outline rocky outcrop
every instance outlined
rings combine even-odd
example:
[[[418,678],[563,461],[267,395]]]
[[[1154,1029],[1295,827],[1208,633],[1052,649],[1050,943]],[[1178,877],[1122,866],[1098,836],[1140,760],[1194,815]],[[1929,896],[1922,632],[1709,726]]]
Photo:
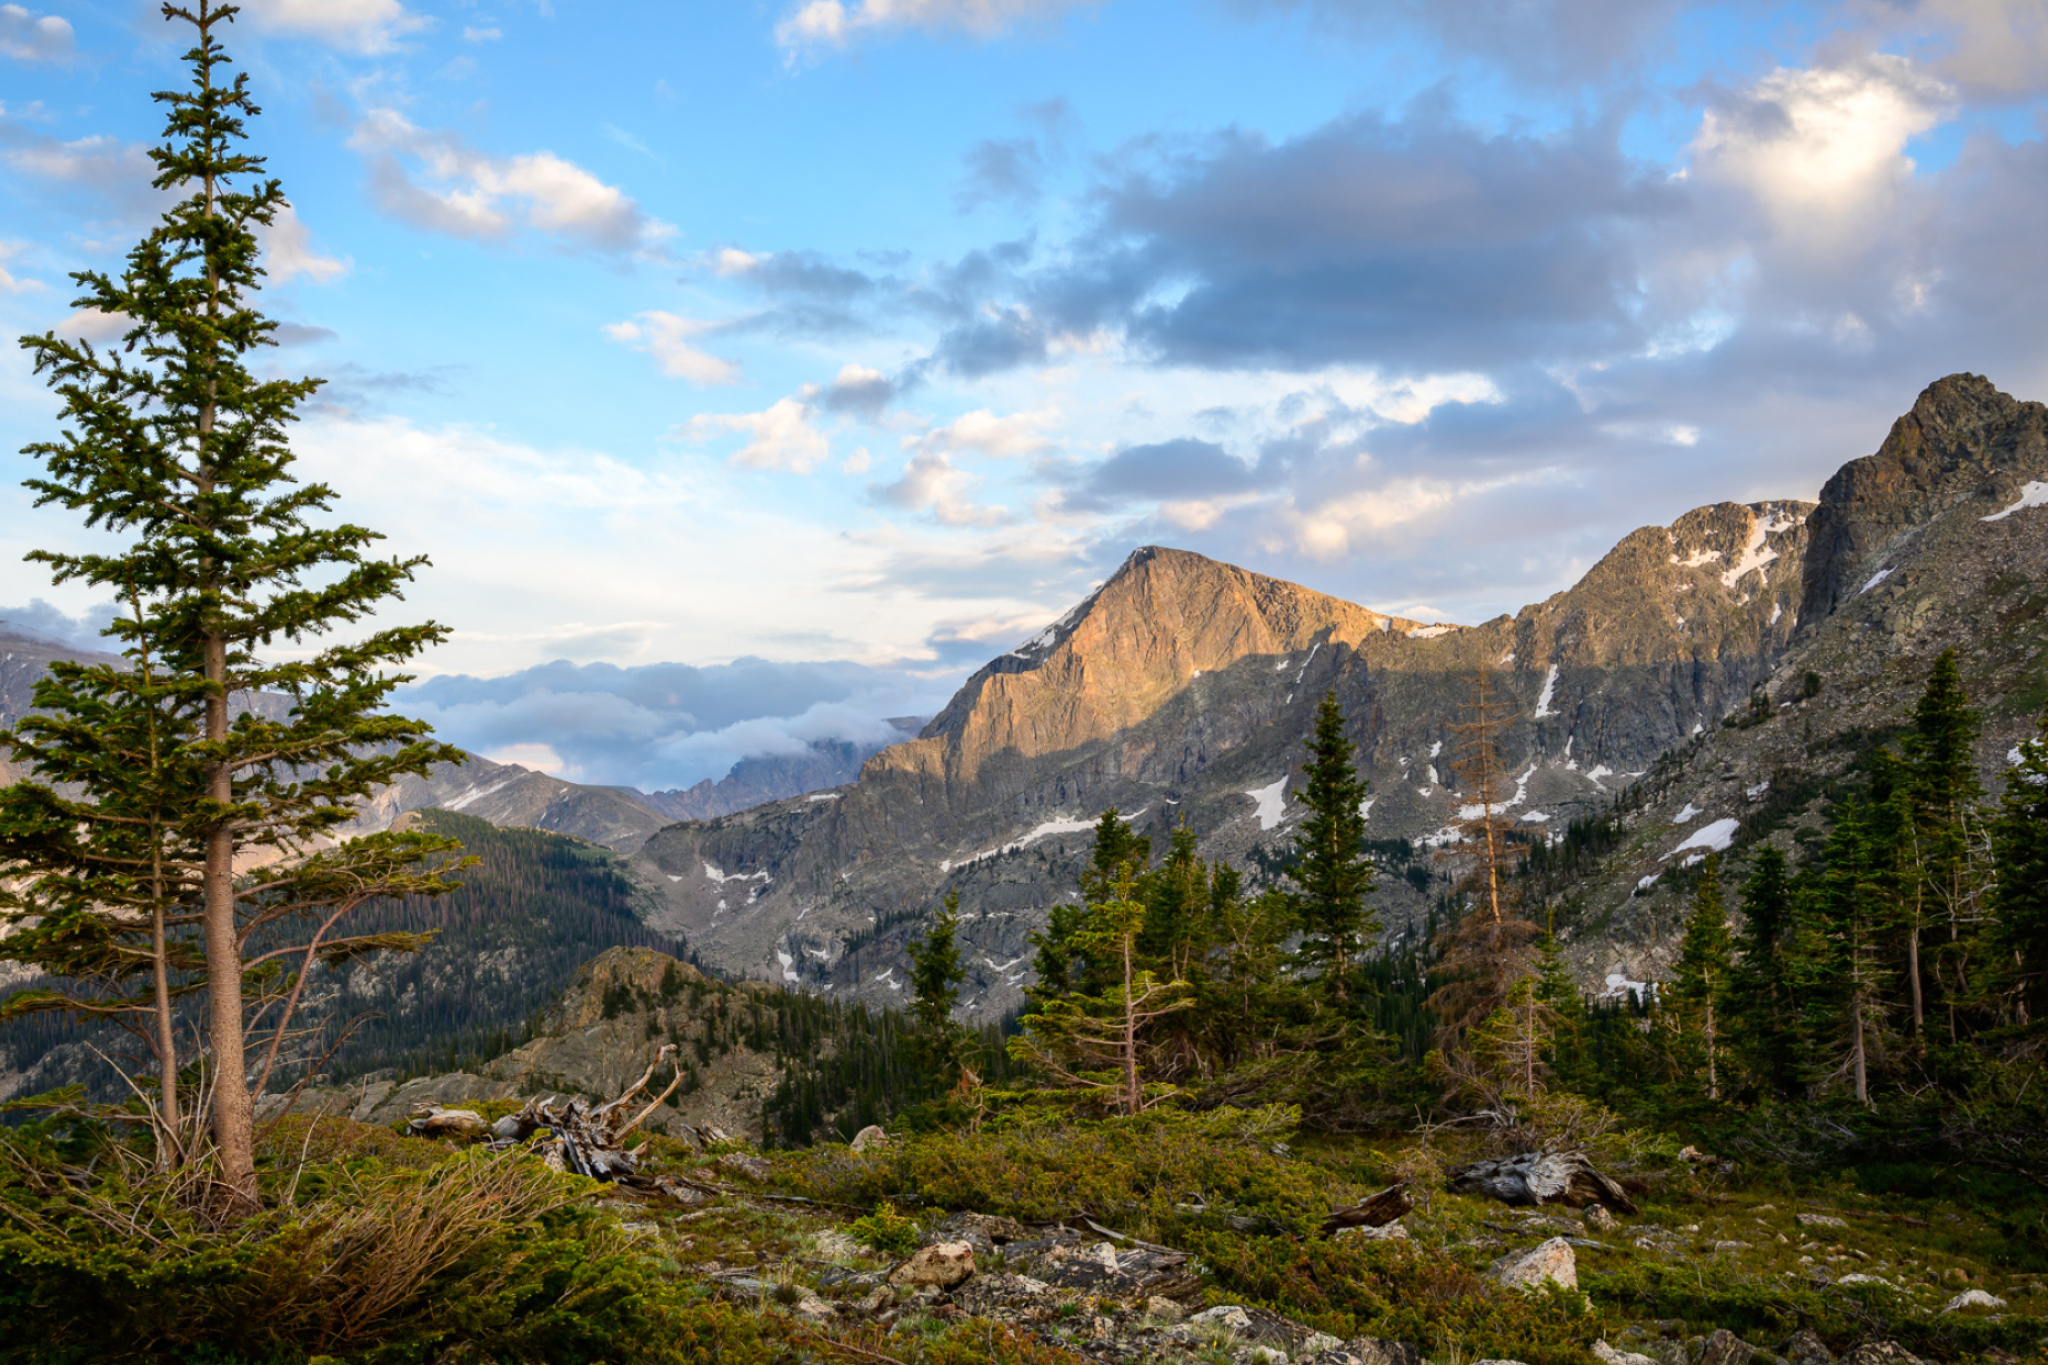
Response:
[[[2000,508],[2048,463],[2048,408],[2037,402],[2021,402],[2001,392],[1982,376],[1962,373],[1939,380],[1922,393],[1911,411],[1897,420],[1877,453],[1844,465],[1825,485],[1809,526],[1810,543],[1800,609],[1801,620],[1812,629],[1852,596],[1925,526],[1964,503],[1983,503],[1985,512]]]
[[[724,777],[715,782],[707,778],[688,788],[635,794],[640,800],[672,821],[711,819],[762,804],[841,786],[856,779],[863,762],[885,744],[837,739],[813,740],[802,753],[748,757],[736,762]],[[896,732],[889,744],[914,737],[926,722],[920,717],[894,717],[885,723]]]

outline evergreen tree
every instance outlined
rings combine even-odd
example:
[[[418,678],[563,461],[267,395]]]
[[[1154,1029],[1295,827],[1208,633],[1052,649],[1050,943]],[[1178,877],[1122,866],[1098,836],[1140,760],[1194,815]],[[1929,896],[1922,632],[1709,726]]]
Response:
[[[1992,901],[1995,916],[1993,938],[2001,985],[2010,1001],[2016,1023],[2037,1027],[2048,1018],[2048,711],[2042,715],[2039,735],[2018,745],[2018,760],[2006,773],[2005,788],[1992,832],[1997,879]]]
[[[1583,1080],[1580,1058],[1585,1012],[1584,999],[1565,962],[1553,929],[1546,928],[1538,942],[1537,968],[1533,990],[1534,999],[1550,1015],[1551,1029],[1544,1059],[1551,1072],[1569,1084]]]
[[[453,846],[432,836],[393,833],[328,845],[371,791],[460,754],[426,741],[426,726],[383,712],[402,676],[387,671],[446,635],[436,624],[381,630],[352,645],[321,642],[396,598],[423,560],[373,558],[374,532],[331,520],[332,490],[294,481],[286,432],[317,380],[259,380],[246,361],[276,330],[251,302],[261,278],[256,233],[287,203],[278,181],[261,179],[262,160],[238,149],[256,109],[243,76],[223,84],[227,59],[215,32],[236,10],[203,0],[162,13],[195,29],[191,90],[165,92],[167,142],[151,150],[157,190],[186,193],[130,253],[123,274],[79,273],[77,307],[129,320],[121,347],[104,351],[50,334],[23,340],[61,399],[62,436],[25,449],[46,471],[30,488],[124,542],[102,554],[36,553],[55,578],[113,591],[135,611],[120,634],[128,660],[153,667],[151,684],[132,693],[157,715],[165,751],[157,771],[68,794],[22,798],[8,823],[11,876],[54,876],[62,838],[32,824],[76,818],[64,801],[152,804],[135,784],[177,781],[173,803],[161,812],[167,847],[197,849],[174,891],[203,951],[218,1186],[235,1212],[255,1206],[254,1105],[278,1060],[310,968],[406,940],[344,933],[346,913],[370,897],[444,887],[420,862]],[[61,685],[48,699],[89,727],[105,696]],[[251,871],[245,853],[259,848],[275,859]],[[60,772],[27,755],[45,786]],[[268,1039],[251,1036],[250,1010],[260,1011]],[[282,700],[237,710],[237,697]],[[46,747],[59,736],[46,729],[29,736]],[[300,655],[282,663],[264,660],[276,650]]]
[[[1297,796],[1310,810],[1295,834],[1296,864],[1288,874],[1299,888],[1290,899],[1304,936],[1300,953],[1306,964],[1319,971],[1331,996],[1342,1003],[1350,991],[1351,963],[1380,928],[1377,917],[1365,904],[1374,884],[1372,863],[1363,850],[1367,785],[1355,766],[1355,747],[1344,733],[1344,714],[1332,690],[1320,702],[1313,735],[1307,742],[1306,782]]]
[[[1720,883],[1718,854],[1709,854],[1703,864],[1676,963],[1676,973],[1669,999],[1669,1013],[1682,1034],[1679,1054],[1689,1073],[1701,1077],[1708,1100],[1720,1100],[1720,1061],[1724,1048],[1721,1031],[1730,972],[1730,939]]]
[[[1951,648],[1937,658],[1902,745],[1908,792],[1917,831],[1917,860],[1926,900],[1941,939],[1935,966],[1946,1008],[1949,1042],[1961,1037],[1962,1012],[1971,998],[1969,963],[1977,931],[1975,893],[1980,880],[1973,866],[1973,830],[1983,790],[1976,777],[1975,745],[1982,726],[1963,689],[1956,652]],[[1909,955],[1916,1030],[1924,1023],[1920,1015],[1920,928],[1917,919],[1910,927]]]
[[[920,940],[907,946],[913,992],[912,1014],[916,1018],[934,1066],[950,1071],[958,1062],[957,1036],[952,1017],[958,998],[958,989],[966,976],[957,944],[959,894],[954,890],[945,896],[942,908]]]
[[[1114,963],[1121,978],[1097,995],[1074,993],[1046,1001],[1025,1022],[1025,1032],[1011,1044],[1017,1059],[1041,1068],[1062,1083],[1105,1092],[1123,1113],[1134,1116],[1159,1101],[1145,1094],[1144,1044],[1151,1024],[1195,1003],[1185,982],[1163,982],[1138,962],[1137,945],[1146,913],[1126,864],[1110,899],[1091,907],[1087,925],[1076,937],[1078,948],[1093,959]]]
[[[1730,969],[1732,1037],[1766,1092],[1782,1098],[1793,1095],[1797,1070],[1798,1040],[1795,1017],[1796,994],[1791,979],[1791,939],[1795,929],[1792,889],[1783,852],[1767,845],[1756,850],[1740,901],[1744,925],[1737,942],[1740,957]]]
[[[1145,928],[1140,945],[1143,956],[1171,979],[1184,981],[1199,968],[1207,948],[1211,875],[1198,856],[1195,832],[1184,820],[1174,827],[1167,851],[1158,868],[1142,881],[1142,892],[1147,904]]]

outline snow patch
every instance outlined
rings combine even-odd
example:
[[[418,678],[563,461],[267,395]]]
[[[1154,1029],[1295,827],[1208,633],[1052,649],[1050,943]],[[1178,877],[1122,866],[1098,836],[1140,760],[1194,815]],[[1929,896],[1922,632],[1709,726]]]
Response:
[[[1369,820],[1372,807],[1377,797],[1367,797],[1360,803],[1359,813],[1362,820]]]
[[[1428,784],[1435,785],[1440,782],[1440,777],[1436,768],[1433,764],[1426,768]]]
[[[1783,615],[1783,608],[1781,602],[1774,602],[1773,611],[1767,625],[1774,626]]]
[[[1673,825],[1684,825],[1703,812],[1689,801],[1685,806],[1672,820]]]
[[[1725,851],[1731,846],[1740,822],[1732,817],[1725,817],[1709,824],[1694,832],[1690,837],[1663,856],[1667,859],[1692,849],[1699,849],[1714,852]]]
[[[1320,640],[1312,648],[1310,654],[1301,667],[1295,681],[1298,686],[1320,648]]]
[[[1600,993],[1600,998],[1622,998],[1633,992],[1646,997],[1655,993],[1655,984],[1631,980],[1622,972],[1611,972],[1606,974],[1604,990]]]
[[[1261,830],[1269,830],[1280,824],[1284,818],[1284,791],[1288,778],[1284,773],[1281,778],[1263,788],[1248,790],[1243,793],[1257,801],[1255,812]]]
[[[989,956],[984,955],[982,961],[993,970],[999,973],[1008,971],[1024,959],[1022,955],[1014,958],[1007,962],[1000,964],[995,963]]]
[[[1055,819],[1042,823],[1015,841],[973,855],[956,862],[948,860],[941,863],[941,871],[949,871],[956,867],[964,867],[988,858],[1021,850],[1045,838],[1088,831],[1095,828],[1097,821],[1093,819]],[[1127,822],[1133,822],[1144,813],[1144,807],[1127,817]]]
[[[1770,789],[1771,782],[1767,779],[1760,783],[1746,788],[1745,793],[1749,800],[1754,801],[1758,799]]]
[[[1994,522],[2006,519],[2019,510],[2040,506],[2048,505],[2048,483],[2031,481],[2024,485],[2017,500],[1999,512],[1980,518],[1985,522]]]
[[[1557,714],[1551,707],[1555,686],[1559,672],[1558,666],[1553,664],[1549,667],[1545,683],[1537,703],[1534,718],[1539,719],[1551,717]]]
[[[676,874],[667,874],[667,879],[673,882],[679,882],[684,880],[684,876]]]
[[[1637,892],[1646,891],[1655,885],[1661,876],[1661,871],[1640,878],[1637,884]]]
[[[703,865],[707,879],[721,885],[727,882],[741,880],[759,880],[765,883],[773,881],[767,872],[759,872],[748,874],[725,874],[713,864],[706,860]]]
[[[1416,628],[1407,632],[1407,638],[1414,639],[1422,639],[1435,638],[1457,629],[1457,626],[1444,624],[1433,624]]]
[[[1532,810],[1523,814],[1521,818],[1524,822],[1541,823],[1548,823],[1552,817],[1546,813]]]
[[[775,954],[783,969],[782,973],[784,981],[793,982],[800,980],[799,973],[794,970],[794,959],[791,954],[777,950]]]
[[[1858,596],[1866,594],[1878,586],[1893,573],[1893,568],[1883,568],[1876,572],[1863,586],[1859,591]]]
[[[1720,577],[1725,586],[1733,590],[1748,573],[1760,570],[1778,558],[1777,552],[1766,544],[1769,534],[1792,529],[1792,522],[1780,523],[1767,516],[1757,520],[1741,558]]]
[[[517,781],[520,776],[525,776],[523,772],[486,787],[469,789],[456,798],[443,804],[443,808],[452,811],[461,811],[476,801],[495,793]]]
[[[1433,759],[1439,756],[1443,747],[1443,742],[1440,740],[1433,743],[1428,756]]]
[[[827,792],[815,793],[808,795],[807,800],[811,802],[819,802],[839,800],[842,793],[836,792]]]

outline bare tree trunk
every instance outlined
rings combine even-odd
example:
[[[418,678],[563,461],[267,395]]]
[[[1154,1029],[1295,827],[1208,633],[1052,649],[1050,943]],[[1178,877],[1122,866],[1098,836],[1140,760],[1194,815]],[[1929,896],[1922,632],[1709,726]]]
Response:
[[[1133,993],[1132,960],[1132,935],[1127,929],[1122,938],[1122,953],[1125,1015],[1122,1045],[1127,1114],[1134,1116],[1141,1112],[1142,1096],[1139,1086],[1136,1041],[1137,1011]]]
[[[1712,983],[1710,978],[1708,998],[1706,1002],[1705,1025],[1706,1052],[1710,1100],[1719,1101],[1716,1051],[1717,1039],[1715,1013],[1712,992]]]
[[[1859,983],[1853,997],[1853,1059],[1855,1094],[1859,1104],[1869,1108],[1867,1077],[1863,991]]]
[[[1924,1027],[1924,1008],[1920,964],[1919,943],[1920,929],[1918,896],[1916,892],[1914,919],[1909,931],[1907,943],[1908,957],[1908,978],[1910,990],[1911,1012],[1914,1038],[1920,1038]]]

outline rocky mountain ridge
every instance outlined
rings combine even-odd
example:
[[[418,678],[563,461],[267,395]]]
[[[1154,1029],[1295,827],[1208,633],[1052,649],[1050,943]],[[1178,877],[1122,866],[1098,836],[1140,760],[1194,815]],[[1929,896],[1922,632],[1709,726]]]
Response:
[[[635,860],[668,901],[656,920],[720,969],[873,998],[896,998],[902,944],[943,893],[960,892],[972,977],[962,996],[983,1017],[1019,1001],[1030,933],[1070,888],[1096,816],[1113,804],[1159,841],[1176,821],[1189,822],[1206,857],[1227,857],[1259,877],[1290,838],[1292,781],[1317,698],[1336,692],[1370,783],[1369,837],[1443,846],[1468,799],[1450,768],[1473,674],[1485,665],[1512,715],[1501,736],[1508,816],[1529,832],[1557,829],[1748,706],[1796,648],[1842,637],[1843,583],[1875,592],[1856,607],[1927,615],[1944,596],[1942,539],[1925,528],[2048,475],[2048,460],[2029,431],[2039,404],[2019,404],[1977,376],[1953,376],[1929,387],[1877,454],[1844,467],[1815,502],[1718,503],[1628,535],[1570,590],[1476,627],[1408,622],[1180,550],[1141,548],[1099,590],[1034,640],[982,668],[916,740],[877,753],[849,786],[655,834]],[[1377,903],[1394,933],[1411,932],[1426,908],[1426,890],[1383,877]],[[1652,933],[1618,958],[1580,963],[1590,980],[1639,973],[1653,962]]]

